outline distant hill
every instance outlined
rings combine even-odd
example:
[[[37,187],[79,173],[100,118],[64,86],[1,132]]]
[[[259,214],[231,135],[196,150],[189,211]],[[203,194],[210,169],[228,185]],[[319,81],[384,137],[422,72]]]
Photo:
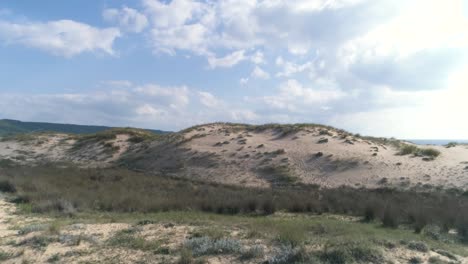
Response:
[[[91,126],[85,125],[65,124],[49,123],[41,122],[24,122],[16,120],[2,119],[0,122],[0,136],[12,135],[17,134],[23,133],[38,132],[43,132],[47,131],[54,132],[66,133],[75,134],[88,134],[95,133],[107,130],[114,127],[100,126]],[[146,129],[148,131],[158,134],[164,134],[169,132],[160,130],[156,130]]]

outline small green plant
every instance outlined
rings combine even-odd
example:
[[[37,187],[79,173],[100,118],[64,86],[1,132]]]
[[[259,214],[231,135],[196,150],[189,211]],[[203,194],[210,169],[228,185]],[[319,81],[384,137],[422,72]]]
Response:
[[[438,157],[441,153],[440,151],[432,148],[429,148],[425,149],[419,149],[421,150],[417,153],[423,156],[434,157],[432,158]]]
[[[407,155],[417,153],[418,149],[418,147],[414,145],[403,144],[398,153],[400,155]]]
[[[240,259],[243,260],[248,260],[262,257],[264,256],[264,252],[263,247],[258,245],[255,245],[251,247],[246,249],[241,250],[241,254]]]
[[[408,263],[411,264],[419,264],[423,263],[423,260],[419,257],[414,257],[410,258],[410,259]]]
[[[19,242],[16,246],[28,246],[35,249],[41,249],[46,247],[51,243],[56,242],[56,239],[52,238],[52,237],[41,235],[37,235]]]
[[[384,258],[381,252],[376,249],[370,247],[362,244],[352,243],[342,244],[328,246],[321,252],[319,254],[320,259],[326,263],[334,264],[357,263],[384,263]]]
[[[282,245],[276,252],[268,261],[267,263],[274,264],[278,264],[301,263],[315,263],[315,262],[312,255],[307,253],[305,249],[302,247],[293,247],[290,245]]]
[[[0,250],[0,261],[4,261],[9,259],[13,257],[14,256],[10,253],[5,252]]]
[[[180,264],[192,264],[194,263],[194,259],[192,253],[189,249],[185,248],[182,248],[181,252],[180,250],[180,255],[179,259],[177,263]]]
[[[433,264],[450,264],[450,262],[445,261],[438,257],[434,256],[433,256],[428,259],[428,263]]]
[[[118,232],[112,237],[107,241],[109,246],[117,247],[121,247],[128,248],[145,251],[149,251],[154,250],[160,247],[160,242],[156,240],[147,240],[143,237],[139,237],[134,234],[136,232],[132,229],[127,229]]]
[[[322,138],[318,140],[317,143],[320,144],[324,144],[329,142],[330,141],[326,138]]]
[[[398,215],[397,210],[390,206],[387,206],[383,212],[382,223],[384,227],[395,228],[399,227],[398,226],[398,222],[397,215]]]
[[[13,160],[9,159],[0,159],[0,168],[10,168],[14,166],[15,164],[15,162]]]
[[[300,246],[306,239],[307,237],[307,232],[306,234],[301,226],[286,224],[288,223],[283,223],[285,224],[280,224],[276,227],[277,231],[277,234],[276,239],[280,244],[287,245],[294,247]]]
[[[14,185],[10,182],[6,180],[2,180],[1,182],[0,180],[0,192],[11,193],[15,193],[16,191],[16,189]]]
[[[60,260],[60,256],[59,254],[55,254],[51,256],[51,257],[47,259],[47,262],[51,263],[55,263],[59,261]]]
[[[410,241],[407,246],[409,249],[421,252],[428,252],[429,250],[428,246],[425,243],[416,241]]]
[[[396,154],[401,155],[408,155],[412,154],[416,156],[421,156],[428,157],[433,159],[439,156],[442,153],[438,150],[433,148],[420,148],[414,145],[404,144],[403,143],[400,147],[400,151]]]
[[[32,224],[22,227],[18,230],[18,234],[21,235],[25,235],[34,232],[42,231],[48,228],[48,225],[44,224]]]
[[[457,260],[457,257],[451,253],[447,251],[439,249],[435,249],[434,252],[435,252],[452,260]]]
[[[455,147],[459,144],[456,142],[450,142],[444,146],[447,148],[450,148]]]
[[[198,238],[194,238],[190,239],[185,242],[184,247],[191,250],[194,256],[224,254],[239,253],[242,247],[239,241],[234,239],[225,238],[219,239],[213,239],[209,237],[202,237]]]

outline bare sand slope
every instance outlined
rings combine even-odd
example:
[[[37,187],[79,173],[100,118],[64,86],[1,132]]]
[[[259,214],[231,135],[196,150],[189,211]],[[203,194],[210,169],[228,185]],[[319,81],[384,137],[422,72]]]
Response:
[[[86,167],[104,167],[108,166],[120,158],[121,155],[126,152],[130,144],[128,141],[130,135],[124,134],[118,134],[115,138],[99,141],[94,141],[82,143],[78,142],[76,138],[72,136],[64,134],[44,134],[40,135],[31,135],[30,137],[18,139],[7,139],[0,142],[0,159],[8,159],[14,162],[22,164],[36,164],[42,162],[71,162]]]
[[[397,155],[399,150],[395,141],[360,137],[334,128],[311,125],[291,128],[287,126],[258,127],[227,124],[208,124],[151,140],[135,141],[129,134],[119,133],[111,138],[103,137],[80,141],[73,137],[63,134],[47,134],[27,139],[0,141],[0,160],[8,159],[25,164],[34,164],[40,162],[72,162],[84,167],[100,167],[120,165],[151,173],[229,184],[266,187],[272,185],[299,183],[317,184],[327,187],[336,187],[341,185],[371,187],[388,186],[432,188],[439,186],[446,188],[468,188],[468,145],[461,145],[449,148],[442,146],[418,146],[422,148],[435,148],[442,154],[433,160],[412,155]]]
[[[188,141],[180,146],[186,150],[178,155],[184,156],[183,169],[188,176],[194,176],[210,180],[251,185],[262,185],[274,183],[280,177],[288,177],[287,180],[318,184],[330,187],[344,185],[374,187],[386,185],[407,186],[419,185],[429,187],[433,185],[448,187],[459,187],[466,188],[468,184],[468,146],[459,146],[448,148],[441,146],[420,146],[424,148],[432,147],[440,151],[441,155],[434,160],[427,161],[422,157],[415,157],[411,155],[397,155],[399,149],[392,144],[385,144],[380,141],[363,139],[341,131],[319,127],[312,127],[289,133],[275,129],[269,129],[258,131],[237,130],[225,125],[215,124],[196,128],[183,135]]]

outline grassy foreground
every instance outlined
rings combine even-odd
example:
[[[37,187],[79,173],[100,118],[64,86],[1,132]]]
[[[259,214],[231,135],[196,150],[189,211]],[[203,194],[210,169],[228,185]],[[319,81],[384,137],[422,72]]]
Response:
[[[468,256],[468,248],[448,235],[436,239],[433,234],[425,232],[418,234],[404,228],[396,229],[385,228],[378,222],[364,223],[357,218],[326,214],[318,215],[282,213],[266,216],[224,215],[192,211],[177,212],[140,213],[102,213],[97,212],[79,213],[72,217],[28,213],[20,212],[19,217],[34,217],[37,221],[23,225],[16,225],[11,228],[18,231],[17,238],[6,242],[13,249],[22,250],[21,255],[10,249],[6,259],[13,260],[30,255],[27,251],[35,250],[45,255],[55,247],[67,247],[68,252],[45,256],[47,262],[68,262],[95,263],[84,256],[94,256],[102,263],[212,263],[215,258],[229,263],[392,263],[396,260],[400,263],[414,263],[418,260],[434,263],[460,263],[461,258]],[[95,228],[105,229],[111,226],[116,228],[105,237],[94,236],[88,229]],[[82,231],[77,239],[75,230],[78,225]],[[137,258],[127,259],[127,254],[133,255]],[[48,220],[39,220],[46,215]]]
[[[35,263],[57,262],[88,263],[334,263],[463,263],[468,255],[466,240],[467,198],[465,193],[455,190],[424,192],[420,190],[401,191],[388,189],[375,190],[343,188],[325,190],[314,186],[292,185],[286,188],[261,189],[237,187],[175,179],[137,173],[121,169],[96,169],[90,170],[58,166],[18,167],[11,164],[0,169],[0,191],[8,194],[6,205],[0,206],[0,213],[7,216],[0,231],[6,229],[12,231],[0,241],[0,260],[15,263],[21,260],[35,259]],[[6,213],[8,206],[17,208],[17,214]]]

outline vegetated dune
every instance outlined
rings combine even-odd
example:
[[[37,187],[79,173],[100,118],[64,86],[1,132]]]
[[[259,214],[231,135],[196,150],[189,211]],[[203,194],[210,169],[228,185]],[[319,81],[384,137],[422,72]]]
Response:
[[[163,135],[156,135],[146,131],[133,129],[117,129],[86,136],[72,136],[64,134],[45,134],[27,135],[5,138],[0,143],[0,158],[3,163],[14,162],[32,164],[40,162],[70,162],[87,167],[124,166],[133,169],[156,174],[229,184],[263,187],[304,183],[332,187],[344,185],[359,187],[373,187],[394,186],[403,188],[416,187],[428,189],[436,187],[466,189],[468,185],[468,145],[459,145],[448,148],[444,146],[415,146],[409,143],[391,139],[363,137],[330,127],[319,125],[269,125],[255,126],[238,124],[214,123],[194,127],[175,133]]]

